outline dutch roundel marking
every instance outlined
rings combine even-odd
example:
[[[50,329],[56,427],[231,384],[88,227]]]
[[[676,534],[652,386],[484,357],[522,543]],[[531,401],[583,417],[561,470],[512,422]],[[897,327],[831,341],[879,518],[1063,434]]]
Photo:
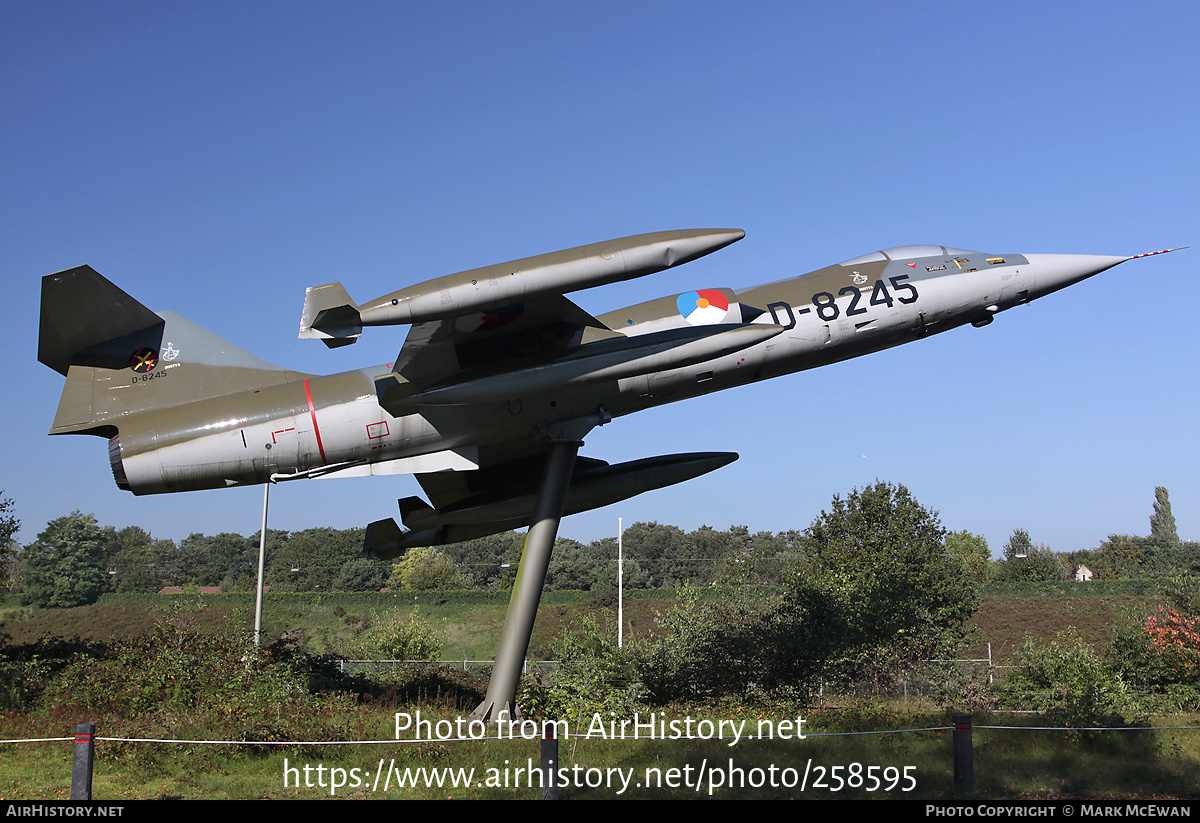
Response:
[[[158,352],[151,348],[143,347],[131,354],[129,360],[129,368],[135,372],[144,373],[152,371],[158,361]]]
[[[705,289],[681,294],[677,299],[677,307],[680,313],[690,325],[708,325],[720,323],[724,320],[729,308],[729,303],[724,294],[717,290]]]

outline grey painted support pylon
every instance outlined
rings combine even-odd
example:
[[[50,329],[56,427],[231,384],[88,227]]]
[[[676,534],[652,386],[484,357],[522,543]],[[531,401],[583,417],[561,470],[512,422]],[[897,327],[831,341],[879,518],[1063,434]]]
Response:
[[[560,520],[576,457],[582,442],[574,440],[556,440],[551,443],[531,523],[525,543],[500,640],[496,658],[485,699],[472,715],[474,719],[499,721],[516,719],[514,700],[523,662],[526,655]]]

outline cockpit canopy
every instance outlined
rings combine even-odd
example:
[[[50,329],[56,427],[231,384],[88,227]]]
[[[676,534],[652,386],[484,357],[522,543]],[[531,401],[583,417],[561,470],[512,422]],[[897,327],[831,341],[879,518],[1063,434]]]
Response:
[[[873,262],[884,262],[888,260],[906,260],[920,258],[947,256],[964,256],[976,253],[970,251],[956,248],[932,245],[905,245],[867,254],[839,263],[843,266],[858,265]]]

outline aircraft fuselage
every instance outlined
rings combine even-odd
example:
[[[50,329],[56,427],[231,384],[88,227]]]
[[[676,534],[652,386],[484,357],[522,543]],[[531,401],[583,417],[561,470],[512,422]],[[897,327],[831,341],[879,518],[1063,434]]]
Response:
[[[632,338],[694,326],[748,322],[782,328],[781,333],[741,350],[680,367],[591,383],[551,385],[489,402],[424,407],[416,413],[391,415],[381,406],[375,378],[390,371],[392,364],[326,376],[291,375],[272,385],[174,406],[133,411],[118,422],[112,457],[119,484],[138,494],[184,491],[313,476],[411,473],[472,468],[481,451],[535,436],[540,426],[583,420],[583,428],[651,407],[860,356],[969,323],[985,325],[994,314],[1069,285],[1129,258],[1074,255],[987,254],[925,245],[878,252],[792,278],[739,291],[711,289],[658,299],[599,316],[606,327]],[[129,382],[122,393],[142,391],[157,381],[189,380],[185,349],[174,363],[159,360],[157,370],[121,372]]]

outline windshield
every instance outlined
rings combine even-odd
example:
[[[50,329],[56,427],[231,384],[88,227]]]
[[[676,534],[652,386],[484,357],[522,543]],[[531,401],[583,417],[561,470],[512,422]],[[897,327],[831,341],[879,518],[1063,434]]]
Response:
[[[843,266],[859,265],[871,262],[880,262],[888,260],[904,260],[920,258],[947,256],[962,256],[972,254],[970,251],[949,247],[930,245],[908,245],[886,249],[861,256],[839,263]]]

